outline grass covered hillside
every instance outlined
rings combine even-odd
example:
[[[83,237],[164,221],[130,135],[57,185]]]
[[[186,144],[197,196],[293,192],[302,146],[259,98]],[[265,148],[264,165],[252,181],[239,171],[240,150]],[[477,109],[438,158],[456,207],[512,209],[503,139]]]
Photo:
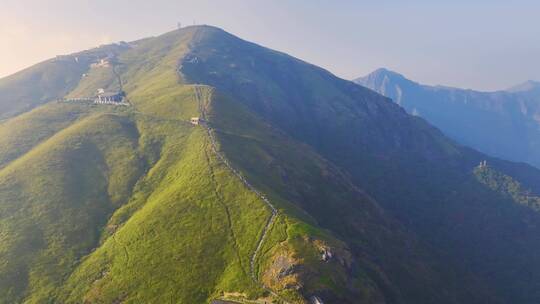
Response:
[[[254,182],[258,188],[274,192],[279,196],[275,199],[278,203],[283,199],[293,202],[296,206],[285,207],[287,211],[322,227],[347,244],[347,263],[349,272],[369,282],[369,287],[361,287],[362,292],[348,300],[337,298],[331,289],[320,292],[329,303],[353,303],[357,301],[371,303],[383,302],[399,303],[407,299],[414,299],[428,303],[458,303],[466,300],[470,303],[481,303],[486,297],[496,301],[477,280],[473,274],[459,267],[452,270],[438,259],[437,255],[413,234],[382,209],[376,201],[354,185],[350,178],[340,169],[316,153],[312,147],[299,143],[261,121],[256,115],[250,114],[238,120],[236,114],[246,110],[242,104],[217,93],[212,106],[210,121],[215,127],[217,135],[228,158],[247,173],[248,179]],[[314,273],[321,284],[328,286],[343,285],[334,279],[328,280],[320,270]],[[275,259],[279,256],[275,247],[267,253]],[[336,272],[336,268],[330,268],[329,273]],[[461,280],[467,285],[459,285]],[[346,288],[339,291],[346,293]],[[369,297],[364,296],[369,291]]]
[[[42,140],[34,139],[36,143],[25,153],[3,167],[0,174],[0,202],[2,233],[1,251],[2,255],[1,298],[7,303],[17,302],[24,293],[32,293],[35,298],[48,297],[59,280],[67,275],[79,258],[96,245],[100,235],[100,226],[106,223],[108,214],[120,203],[127,198],[127,194],[142,171],[140,160],[133,148],[136,144],[134,125],[121,116],[103,113],[88,113],[87,117],[80,119],[46,139]],[[22,134],[28,131],[19,129]]]
[[[212,85],[246,107],[267,123],[295,139],[308,145],[350,177],[354,183],[376,200],[381,207],[429,247],[437,261],[430,265],[440,265],[439,272],[449,284],[453,275],[459,278],[470,278],[472,283],[463,284],[477,291],[483,290],[494,298],[489,302],[528,303],[540,300],[540,295],[534,291],[538,271],[527,272],[530,276],[525,280],[517,269],[540,269],[540,261],[536,254],[540,248],[540,240],[537,229],[540,219],[534,211],[517,204],[509,197],[493,191],[473,175],[473,168],[482,160],[487,160],[532,189],[540,174],[535,168],[499,161],[455,144],[421,118],[411,116],[389,100],[371,91],[336,77],[324,70],[281,53],[270,50],[245,41],[214,28],[207,28],[201,31],[191,52],[185,56],[181,70],[188,81]],[[405,277],[393,275],[399,293],[387,301],[420,303],[441,302],[430,296],[429,289],[419,287],[419,292],[412,292],[417,283]],[[439,291],[435,295],[445,294],[445,301],[474,302],[473,297],[461,301],[458,295]],[[326,212],[319,216],[327,220],[333,215]],[[251,170],[244,159],[238,161]],[[379,265],[383,265],[388,259],[379,259]],[[455,286],[463,286],[458,279]]]
[[[346,244],[329,231],[325,230],[302,208],[298,198],[281,192],[275,186],[256,183],[280,210],[261,237],[271,213],[267,204],[226,166],[213,149],[223,149],[221,142],[214,143],[204,127],[191,125],[188,118],[201,115],[201,106],[212,117],[215,92],[210,86],[197,88],[185,84],[177,71],[178,59],[189,50],[195,29],[187,29],[143,42],[119,55],[114,67],[121,79],[133,107],[66,102],[51,102],[1,123],[0,222],[2,226],[0,258],[0,303],[137,303],[146,302],[205,303],[215,298],[227,299],[303,303],[316,294],[351,302],[359,298],[374,302],[383,298],[382,291],[351,254]],[[384,218],[374,203],[354,189],[344,176],[336,173],[325,177],[328,164],[313,151],[308,159],[304,159],[306,147],[279,135],[271,144],[296,151],[290,156],[303,161],[295,178],[304,188],[314,180],[318,183],[331,182],[324,191],[330,193],[338,186],[348,192],[347,197],[367,206],[378,217]],[[90,72],[68,95],[74,97],[93,91],[97,85],[116,82],[105,69]],[[252,116],[246,109],[239,108],[226,117],[237,122]],[[256,134],[273,137],[278,133],[261,124]],[[324,252],[330,252],[333,258],[322,259]],[[230,129],[231,135],[240,130]]]
[[[454,144],[423,120],[412,117],[383,97],[292,57],[246,42],[211,26],[194,26],[127,44],[112,45],[79,53],[77,69],[59,73],[57,85],[36,91],[18,90],[26,83],[13,77],[0,80],[11,96],[0,89],[0,116],[7,118],[0,123],[0,303],[210,303],[214,300],[241,303],[535,303],[539,296],[534,286],[537,271],[528,272],[525,280],[519,270],[538,268],[540,215],[499,189],[511,189],[512,181],[501,188],[480,179],[473,169],[484,158],[529,189],[540,179],[540,174],[530,167],[501,162]],[[130,106],[98,104],[50,99],[87,97],[100,88],[126,91]],[[33,79],[55,70],[39,65],[21,73],[21,79]],[[192,116],[203,119],[199,125],[189,123]],[[110,58],[109,65],[94,65],[104,58]]]
[[[242,292],[254,296],[262,293],[248,275],[249,255],[254,249],[268,210],[216,161],[210,150],[207,137],[202,128],[193,127],[183,119],[161,118],[120,107],[108,106],[103,107],[57,103],[44,106],[24,115],[40,117],[32,127],[43,127],[40,120],[54,121],[54,115],[44,117],[44,113],[64,114],[66,120],[57,126],[51,125],[50,136],[41,135],[17,149],[20,155],[7,164],[0,175],[0,191],[2,234],[1,300],[5,303],[19,302],[38,303],[49,301],[66,303],[95,302],[113,302],[121,299],[134,302],[169,301],[171,297],[186,302],[204,302],[220,290]],[[10,125],[9,121],[2,126],[24,134],[30,133],[23,124]],[[195,103],[189,97],[184,103]],[[80,117],[71,118],[75,111]]]
[[[69,55],[61,55],[33,66],[7,77],[0,79],[0,120],[8,118],[32,109],[38,105],[63,97],[80,84],[81,80],[90,69],[91,64],[95,62],[98,58],[113,57],[131,47],[125,43],[121,45],[107,45],[97,48]]]

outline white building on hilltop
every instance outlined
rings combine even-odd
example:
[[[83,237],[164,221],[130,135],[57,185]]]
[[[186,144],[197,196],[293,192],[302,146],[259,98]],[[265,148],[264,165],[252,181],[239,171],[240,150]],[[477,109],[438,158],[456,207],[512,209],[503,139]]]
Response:
[[[127,103],[125,100],[125,94],[123,91],[115,92],[106,92],[102,89],[98,89],[98,91],[97,95],[94,99],[94,103],[97,104],[110,104],[123,105],[127,105]]]

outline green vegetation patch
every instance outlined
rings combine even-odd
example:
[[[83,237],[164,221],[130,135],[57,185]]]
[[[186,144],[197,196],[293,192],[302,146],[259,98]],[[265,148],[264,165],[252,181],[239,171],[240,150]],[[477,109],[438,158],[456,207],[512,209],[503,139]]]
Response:
[[[478,180],[492,190],[502,194],[507,197],[511,198],[514,202],[528,207],[540,213],[540,197],[523,187],[520,182],[510,176],[496,170],[496,169],[486,165],[478,166],[474,169],[474,174]]]

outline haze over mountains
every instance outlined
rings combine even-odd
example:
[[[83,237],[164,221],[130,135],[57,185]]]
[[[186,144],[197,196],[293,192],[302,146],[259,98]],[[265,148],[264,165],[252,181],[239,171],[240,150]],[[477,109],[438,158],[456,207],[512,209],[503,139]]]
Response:
[[[0,80],[0,192],[0,303],[208,303],[216,299],[249,303],[539,303],[540,259],[540,171],[531,166],[500,160],[459,145],[422,119],[408,114],[388,98],[291,56],[243,40],[213,26],[193,26],[126,44],[110,45],[50,60]],[[76,99],[92,97],[99,88],[110,91],[124,90],[130,106],[96,104]],[[203,120],[201,124],[189,123],[195,116]],[[95,64],[106,58],[108,64]]]
[[[472,147],[490,155],[510,160],[524,162],[540,167],[540,82],[529,81],[506,90],[493,92],[482,92],[439,86],[429,86],[420,84],[410,80],[399,74],[385,69],[379,69],[364,77],[353,80],[357,83],[372,89],[392,99],[409,113],[423,117],[429,122],[460,143]]]

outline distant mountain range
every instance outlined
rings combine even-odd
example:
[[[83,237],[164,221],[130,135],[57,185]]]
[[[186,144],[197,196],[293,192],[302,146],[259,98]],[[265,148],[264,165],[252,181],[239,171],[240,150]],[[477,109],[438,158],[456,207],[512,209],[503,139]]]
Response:
[[[379,69],[368,75],[354,80],[357,83],[374,90],[390,98],[405,109],[408,113],[422,117],[459,143],[472,147],[490,155],[514,161],[526,162],[540,168],[540,82],[529,81],[506,90],[491,92],[482,92],[439,86],[430,86],[417,83],[406,78],[402,75],[385,69]]]
[[[388,98],[289,55],[245,41],[213,26],[192,26],[134,42],[109,45],[49,60],[0,80],[0,304],[27,303],[171,303],[410,304],[521,304],[540,303],[540,171],[530,165],[501,160],[460,145],[423,119],[410,115]],[[96,92],[125,94],[126,103],[94,104]]]

